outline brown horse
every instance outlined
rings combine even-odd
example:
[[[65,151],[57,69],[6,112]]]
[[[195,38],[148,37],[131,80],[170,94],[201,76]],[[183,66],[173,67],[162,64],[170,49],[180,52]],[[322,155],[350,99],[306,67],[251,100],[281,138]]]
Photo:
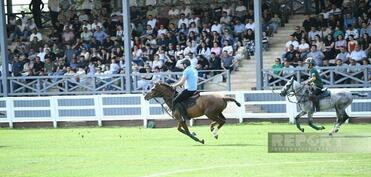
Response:
[[[242,105],[233,98],[224,96],[216,95],[202,95],[197,98],[196,103],[191,106],[187,107],[187,113],[191,119],[197,117],[205,115],[213,121],[210,125],[210,129],[216,139],[218,138],[218,131],[224,124],[226,120],[222,112],[227,106],[227,102],[231,101],[235,102],[238,107]],[[156,83],[151,89],[145,96],[145,99],[148,100],[154,98],[159,97],[163,98],[168,107],[173,110],[172,100],[175,96],[177,92],[174,88],[167,84],[163,83]],[[204,139],[201,140],[197,138],[195,133],[190,133],[187,124],[181,120],[181,115],[178,110],[177,111],[172,112],[172,117],[178,121],[178,131],[188,136],[194,140],[203,144],[204,144]],[[217,125],[217,128],[213,128]]]

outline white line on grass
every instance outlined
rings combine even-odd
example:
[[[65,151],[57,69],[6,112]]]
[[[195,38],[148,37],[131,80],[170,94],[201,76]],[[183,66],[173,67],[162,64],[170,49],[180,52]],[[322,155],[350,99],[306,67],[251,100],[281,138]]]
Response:
[[[252,163],[239,164],[223,165],[208,167],[193,168],[187,169],[182,169],[173,171],[157,173],[145,176],[142,177],[158,177],[171,175],[184,173],[200,171],[216,169],[223,168],[237,167],[256,166],[272,165],[291,164],[295,164],[314,163],[329,163],[352,162],[365,162],[363,161],[357,161],[339,160],[328,160],[324,161],[290,161],[277,163],[256,163],[252,164]]]

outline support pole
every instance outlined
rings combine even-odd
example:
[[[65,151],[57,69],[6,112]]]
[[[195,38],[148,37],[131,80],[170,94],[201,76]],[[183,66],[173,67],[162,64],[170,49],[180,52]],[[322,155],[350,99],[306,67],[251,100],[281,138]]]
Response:
[[[131,39],[130,20],[130,13],[129,0],[122,0],[123,22],[124,39],[124,44],[125,64],[125,84],[126,92],[127,94],[131,93],[132,90],[131,89],[132,82],[131,81],[131,59],[132,61],[131,52],[131,45],[130,47]]]
[[[262,59],[263,61],[262,54],[262,23],[261,19],[262,17],[261,0],[254,0],[254,13],[255,33],[255,50],[256,70],[256,88],[257,90],[261,90],[262,88]]]
[[[7,97],[8,95],[8,90],[7,77],[9,73],[8,65],[7,42],[6,25],[5,18],[4,1],[2,0],[0,0],[0,37],[1,35],[0,41],[1,57],[2,71],[1,75],[2,81],[2,89],[4,97]]]
[[[9,22],[9,15],[12,14],[13,14],[12,5],[13,7],[12,0],[6,0],[7,4],[6,9],[7,9],[8,19]]]

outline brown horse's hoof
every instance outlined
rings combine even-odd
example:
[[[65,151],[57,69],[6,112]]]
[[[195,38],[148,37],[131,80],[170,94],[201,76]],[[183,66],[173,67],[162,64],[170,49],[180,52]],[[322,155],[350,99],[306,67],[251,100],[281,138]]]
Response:
[[[205,144],[205,142],[203,138],[200,142],[201,144]]]
[[[218,135],[217,135],[213,137],[216,139],[218,139]]]

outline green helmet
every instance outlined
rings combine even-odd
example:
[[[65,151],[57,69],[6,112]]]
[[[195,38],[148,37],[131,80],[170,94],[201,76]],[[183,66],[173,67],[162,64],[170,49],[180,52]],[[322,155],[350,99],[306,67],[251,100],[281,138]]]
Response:
[[[305,61],[305,63],[315,65],[316,63],[314,59],[310,57],[308,57]]]

